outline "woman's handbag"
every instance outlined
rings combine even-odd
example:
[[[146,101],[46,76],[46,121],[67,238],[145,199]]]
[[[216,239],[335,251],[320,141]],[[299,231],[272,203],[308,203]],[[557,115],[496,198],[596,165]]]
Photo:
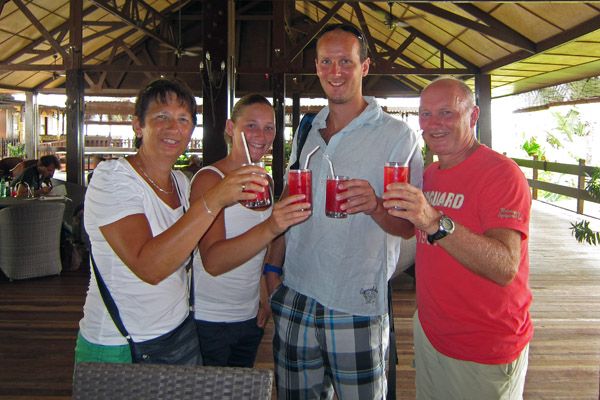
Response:
[[[133,363],[184,365],[202,365],[202,360],[198,335],[193,312],[194,299],[193,278],[193,266],[191,270],[191,279],[189,300],[190,308],[190,314],[177,328],[156,338],[141,342],[134,342],[122,322],[118,309],[99,272],[92,254],[91,256],[92,264],[101,295],[110,315],[121,334],[126,338],[129,344]]]

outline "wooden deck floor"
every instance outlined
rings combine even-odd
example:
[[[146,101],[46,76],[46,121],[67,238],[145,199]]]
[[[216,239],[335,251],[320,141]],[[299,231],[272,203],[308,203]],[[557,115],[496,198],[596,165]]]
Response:
[[[577,243],[570,235],[569,224],[579,219],[575,214],[537,202],[533,206],[530,248],[531,276],[530,283],[534,296],[531,312],[535,325],[535,334],[531,344],[529,368],[524,399],[598,399],[600,352],[600,248]],[[0,399],[70,399],[74,346],[89,276],[89,271],[64,272],[60,277],[49,277],[9,283],[5,277],[0,277]],[[415,307],[415,295],[412,278],[402,275],[394,281],[394,306],[399,362],[397,374],[398,399],[414,399],[414,371],[409,367],[413,356],[412,339],[412,317]],[[258,354],[257,367],[272,368],[271,345],[272,327],[270,323]]]

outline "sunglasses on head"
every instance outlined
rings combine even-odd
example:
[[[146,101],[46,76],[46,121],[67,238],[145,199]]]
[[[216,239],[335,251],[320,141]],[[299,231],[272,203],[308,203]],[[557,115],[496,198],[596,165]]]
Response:
[[[363,41],[364,39],[362,32],[359,29],[352,25],[346,24],[329,24],[324,27],[321,31],[319,37],[323,36],[326,33],[336,30],[341,30],[352,34],[356,36],[359,40]]]

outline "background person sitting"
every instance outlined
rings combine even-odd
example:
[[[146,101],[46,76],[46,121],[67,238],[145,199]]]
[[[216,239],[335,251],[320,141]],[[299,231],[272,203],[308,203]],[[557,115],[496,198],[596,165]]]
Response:
[[[37,164],[27,168],[16,178],[12,181],[12,186],[16,188],[18,186],[17,197],[28,197],[28,191],[27,184],[29,185],[29,189],[34,196],[38,196],[48,194],[52,189],[51,179],[53,176],[56,169],[60,170],[61,166],[59,159],[54,155],[47,155],[42,157],[38,160]],[[18,185],[20,183],[26,183],[26,185]],[[45,182],[46,186],[42,186]]]

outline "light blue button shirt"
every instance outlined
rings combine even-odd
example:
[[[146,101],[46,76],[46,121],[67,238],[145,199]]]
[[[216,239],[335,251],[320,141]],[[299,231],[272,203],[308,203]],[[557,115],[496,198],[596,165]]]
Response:
[[[327,145],[318,131],[324,127],[329,108],[325,107],[315,118],[300,157],[300,166],[304,166],[307,155],[316,147],[321,148],[310,157],[308,166],[312,171],[312,198],[313,214],[309,219],[289,229],[286,235],[286,256],[284,266],[284,283],[291,288],[317,301],[326,307],[355,315],[381,315],[387,313],[387,281],[396,267],[400,249],[400,239],[384,232],[369,216],[362,213],[351,215],[344,219],[325,217],[326,181],[330,168],[324,153],[332,160],[335,174],[368,181],[379,198],[383,193],[383,167],[385,161],[404,161],[408,158],[410,150],[418,137],[404,122],[396,119],[382,111],[374,98],[365,96],[368,106],[361,114],[343,129],[331,137]],[[410,182],[416,186],[422,188],[423,164],[421,154],[417,150],[410,163]],[[295,161],[296,145],[294,140],[290,165]]]

